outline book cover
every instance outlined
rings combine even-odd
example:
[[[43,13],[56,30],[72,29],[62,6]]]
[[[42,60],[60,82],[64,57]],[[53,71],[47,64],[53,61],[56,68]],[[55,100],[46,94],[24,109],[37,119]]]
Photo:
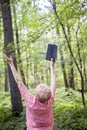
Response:
[[[46,55],[46,60],[51,60],[52,57],[54,61],[57,59],[57,47],[58,49],[57,45],[53,44],[48,44]]]

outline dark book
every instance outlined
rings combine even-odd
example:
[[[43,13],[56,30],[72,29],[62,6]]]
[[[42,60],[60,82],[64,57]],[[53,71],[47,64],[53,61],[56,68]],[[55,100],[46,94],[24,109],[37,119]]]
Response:
[[[53,59],[54,62],[57,58],[57,47],[58,49],[57,45],[53,44],[48,44],[46,55],[46,60],[51,60],[52,57]]]

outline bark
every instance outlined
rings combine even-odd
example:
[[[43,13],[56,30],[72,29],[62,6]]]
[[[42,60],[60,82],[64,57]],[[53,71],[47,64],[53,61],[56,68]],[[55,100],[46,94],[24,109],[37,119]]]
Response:
[[[74,77],[74,71],[72,66],[73,66],[72,60],[70,63],[70,67],[69,78],[69,87],[70,87],[75,90]],[[72,58],[71,57],[71,59],[72,59]]]
[[[75,89],[74,78],[74,74],[73,63],[73,59],[71,53],[70,54],[70,64],[68,65],[70,65],[69,69],[70,67],[69,72],[69,87],[72,87],[70,88]],[[71,43],[70,45],[71,41],[71,36],[70,31],[70,27],[67,22],[67,26],[68,38],[70,46],[71,48]]]
[[[9,80],[8,77],[9,79],[8,75],[9,77],[7,68],[6,66],[5,71],[5,91],[9,91]]]
[[[21,59],[20,46],[19,38],[18,29],[17,23],[16,14],[15,3],[13,6],[14,17],[15,16],[14,20],[16,33],[16,38],[17,50],[19,63],[19,68],[23,82],[25,83],[23,84],[26,84],[25,79],[25,77],[23,69],[23,64]]]
[[[61,63],[63,74],[65,86],[66,90],[69,88],[68,84],[67,75],[65,67],[64,59],[63,52],[60,48],[59,50],[61,59]]]
[[[10,1],[8,0],[1,0],[1,6],[2,16],[4,31],[4,47],[7,54],[8,55],[12,54],[14,55],[13,60],[14,64],[17,70],[17,64],[15,55],[14,42],[13,35],[12,24],[12,20],[10,6]],[[13,76],[9,65],[7,66],[8,68],[9,79],[10,87],[11,96],[12,110],[13,114],[19,114],[21,113],[23,109],[22,105],[21,96],[18,88]]]
[[[34,65],[34,74],[35,84],[39,83],[39,80],[37,67],[38,62],[37,64],[37,60],[36,58]]]

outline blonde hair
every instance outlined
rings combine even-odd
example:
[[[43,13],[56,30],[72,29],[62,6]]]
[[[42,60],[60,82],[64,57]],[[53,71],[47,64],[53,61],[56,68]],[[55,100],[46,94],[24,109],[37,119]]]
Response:
[[[43,103],[49,100],[51,96],[51,92],[49,86],[43,83],[39,84],[38,84],[36,88],[36,96],[38,100],[42,103]]]

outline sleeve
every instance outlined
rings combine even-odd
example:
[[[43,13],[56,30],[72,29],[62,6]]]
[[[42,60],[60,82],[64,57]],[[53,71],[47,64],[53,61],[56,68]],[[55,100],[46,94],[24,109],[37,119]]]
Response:
[[[24,83],[20,83],[22,84],[18,84],[18,87],[20,92],[24,99],[25,103],[29,103],[30,101],[30,104],[33,100],[34,99],[32,94],[31,94],[27,88]]]

